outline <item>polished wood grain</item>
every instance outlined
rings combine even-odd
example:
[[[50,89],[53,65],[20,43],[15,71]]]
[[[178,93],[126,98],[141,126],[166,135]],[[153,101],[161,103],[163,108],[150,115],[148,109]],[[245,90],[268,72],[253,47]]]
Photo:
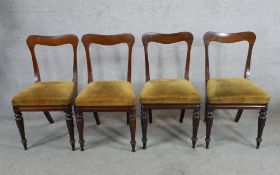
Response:
[[[72,106],[77,90],[77,55],[78,37],[72,34],[67,35],[55,36],[50,36],[32,35],[28,37],[26,41],[28,46],[31,53],[34,72],[34,78],[35,76],[34,82],[40,82],[41,78],[38,64],[37,59],[35,52],[35,45],[54,46],[58,46],[66,44],[71,44],[73,48],[73,82],[75,82],[75,93],[73,96],[73,100],[72,104],[68,105],[50,106],[13,106],[14,114],[15,112],[16,121],[21,137],[23,146],[26,151],[27,149],[27,142],[25,137],[23,117],[22,116],[22,112],[25,111],[31,112],[42,111],[49,122],[49,123],[53,123],[54,121],[50,115],[49,111],[61,111],[65,112],[67,126],[70,138],[70,143],[73,151],[75,150],[74,127],[72,113]]]
[[[268,104],[253,104],[255,105],[249,104],[212,104],[208,103],[207,98],[207,83],[210,78],[209,67],[209,45],[211,42],[228,43],[234,43],[244,41],[249,43],[247,58],[245,66],[244,74],[244,78],[249,79],[250,77],[250,71],[252,52],[254,44],[256,39],[256,35],[252,32],[247,32],[233,33],[227,33],[209,32],[205,33],[203,38],[205,47],[205,87],[206,91],[205,108],[205,112],[206,132],[206,148],[209,147],[211,131],[213,120],[214,113],[215,109],[237,109],[238,111],[234,120],[236,122],[238,122],[242,114],[244,109],[255,109],[260,110],[260,114],[258,128],[257,144],[256,148],[259,148],[260,145],[263,129],[265,122]]]
[[[151,42],[163,44],[171,44],[181,42],[185,42],[186,44],[187,55],[186,56],[185,73],[184,78],[189,81],[190,58],[191,49],[193,41],[193,37],[192,33],[188,32],[179,32],[177,33],[164,34],[160,33],[146,33],[142,35],[142,42],[144,47],[145,59],[145,66],[146,82],[150,80],[150,70],[149,65],[148,48],[148,44]],[[150,123],[152,123],[152,110],[159,109],[180,109],[181,111],[180,118],[179,122],[183,122],[184,115],[185,113],[185,109],[190,109],[194,110],[193,115],[193,126],[192,147],[194,148],[197,141],[197,131],[199,123],[200,117],[200,104],[141,104],[141,117],[142,135],[143,149],[146,149],[147,141],[147,132],[148,118]]]
[[[101,124],[98,116],[98,112],[125,112],[127,115],[127,123],[130,127],[132,152],[135,152],[135,148],[136,142],[135,138],[136,126],[136,115],[135,106],[75,106],[77,120],[77,124],[79,136],[80,150],[84,152],[84,133],[83,135],[84,129],[84,125],[83,112],[94,112],[94,116],[96,120],[97,124]],[[127,33],[122,33],[124,34],[110,35],[90,34],[86,34],[82,37],[82,41],[85,49],[86,55],[88,75],[88,83],[93,82],[92,67],[90,51],[90,44],[106,45],[127,44],[128,48],[128,60],[127,77],[127,81],[131,83],[131,72],[132,50],[135,40],[134,35]]]

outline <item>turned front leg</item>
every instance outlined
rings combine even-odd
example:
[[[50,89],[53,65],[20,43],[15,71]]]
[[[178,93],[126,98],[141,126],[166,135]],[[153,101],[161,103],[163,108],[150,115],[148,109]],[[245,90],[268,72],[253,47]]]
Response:
[[[210,109],[207,109],[206,112],[206,140],[205,138],[206,144],[206,148],[209,148],[210,141],[211,139],[210,140],[211,131],[213,120],[213,116],[214,110]]]
[[[81,112],[77,112],[76,115],[76,119],[78,132],[79,136],[80,150],[83,151],[84,151],[84,141],[85,143],[83,134],[84,126],[84,122],[83,113]]]
[[[21,143],[23,144],[24,150],[27,150],[27,141],[25,137],[24,122],[22,115],[23,114],[19,111],[14,111],[15,115],[15,120],[21,137]]]
[[[136,140],[135,141],[136,126],[136,113],[135,109],[132,109],[129,113],[129,120],[130,128],[131,138],[131,142],[132,152],[135,152]]]
[[[200,108],[195,108],[193,112],[193,123],[192,121],[193,126],[193,130],[192,143],[192,148],[195,148],[195,145],[198,139],[197,138],[197,134],[200,118]]]
[[[256,148],[258,149],[260,145],[261,141],[262,143],[262,138],[263,130],[265,125],[267,112],[267,109],[261,109],[259,113],[258,124],[258,129],[257,138],[256,140],[257,144]]]
[[[66,121],[69,134],[70,138],[70,142],[72,149],[73,152],[75,149],[75,145],[74,130],[74,124],[73,120],[72,113],[71,111],[67,111],[66,114]]]
[[[143,106],[142,104],[141,109],[141,121],[142,131],[142,135],[143,149],[146,149],[147,139],[147,133],[148,117],[148,112]]]

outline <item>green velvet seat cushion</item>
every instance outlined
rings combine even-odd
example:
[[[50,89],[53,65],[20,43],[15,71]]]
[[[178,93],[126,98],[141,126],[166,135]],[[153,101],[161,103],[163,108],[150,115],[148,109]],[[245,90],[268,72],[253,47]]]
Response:
[[[134,106],[136,101],[136,97],[132,86],[130,82],[118,80],[114,81],[98,81],[89,83],[78,95],[75,101],[75,105],[78,106],[91,106],[96,107],[101,106],[99,107],[109,106],[107,107],[114,106]]]
[[[145,85],[141,93],[140,98],[140,102],[143,104],[199,104],[200,102],[200,96],[198,92],[192,84],[188,81],[184,79],[154,79],[156,80],[151,80],[145,83]]]
[[[51,106],[64,105],[68,105],[72,104],[72,101],[75,89],[75,83],[71,81],[47,81],[43,82],[38,82],[33,84],[20,92],[13,97],[12,101],[12,105],[15,106]]]
[[[213,104],[268,104],[270,100],[270,98],[269,94],[264,91],[263,89],[258,86],[252,81],[247,79],[241,78],[214,78],[209,80],[208,79],[207,85],[208,103]]]

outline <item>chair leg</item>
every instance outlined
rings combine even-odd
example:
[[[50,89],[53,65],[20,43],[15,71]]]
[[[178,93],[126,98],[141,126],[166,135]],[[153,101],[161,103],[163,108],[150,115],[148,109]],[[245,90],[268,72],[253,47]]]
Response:
[[[27,150],[27,141],[25,137],[24,122],[22,115],[23,114],[19,111],[15,111],[14,109],[15,117],[15,119],[18,129],[20,133],[21,139],[21,143],[23,144],[24,150]]]
[[[127,119],[127,125],[129,125],[129,112],[126,113]]]
[[[84,151],[84,141],[85,143],[83,135],[84,126],[84,122],[83,113],[81,112],[77,112],[76,115],[76,120],[79,137],[80,149],[82,151]]]
[[[185,109],[182,109],[180,113],[180,117],[179,122],[182,123],[183,123],[184,116],[185,112]]]
[[[205,101],[204,115],[204,122],[206,122],[207,114],[207,100],[206,102],[207,98]]]
[[[206,114],[207,112],[206,119],[206,140],[205,138],[206,143],[206,147],[207,149],[209,148],[209,144],[211,139],[210,138],[212,125],[213,121],[213,117],[214,111],[213,109],[206,109]]]
[[[143,149],[146,149],[147,139],[147,130],[148,120],[148,116],[147,112],[148,112],[143,106],[142,104],[141,106],[141,119],[142,133],[142,137]]]
[[[148,110],[149,114],[149,123],[152,123],[153,119],[152,118],[152,110]]]
[[[193,123],[192,121],[193,126],[193,130],[192,143],[192,148],[195,148],[195,145],[198,139],[197,138],[197,134],[200,118],[200,108],[195,108],[193,112]]]
[[[257,138],[256,140],[257,144],[256,148],[258,149],[260,145],[260,144],[262,141],[262,135],[266,120],[267,110],[268,109],[261,109],[259,113],[260,114],[258,120],[258,129]]]
[[[130,128],[131,138],[131,142],[132,152],[135,152],[136,140],[135,141],[136,126],[136,112],[134,108],[129,112],[129,120]]]
[[[94,112],[94,117],[97,124],[98,125],[100,125],[100,121],[99,116],[97,112]]]
[[[49,112],[48,111],[44,111],[44,114],[47,119],[51,125],[52,123],[53,125],[54,121]]]
[[[66,121],[69,134],[70,138],[70,142],[72,149],[72,151],[75,151],[75,145],[74,130],[74,124],[71,110],[70,110],[66,112]]]
[[[238,122],[243,112],[243,109],[239,109],[234,120],[236,122]]]

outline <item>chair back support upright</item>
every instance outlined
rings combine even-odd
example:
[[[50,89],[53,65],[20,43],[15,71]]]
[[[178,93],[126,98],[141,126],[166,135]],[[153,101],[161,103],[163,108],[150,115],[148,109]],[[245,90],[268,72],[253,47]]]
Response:
[[[149,33],[145,33],[142,37],[142,40],[144,48],[145,56],[145,62],[146,78],[146,82],[150,80],[149,62],[148,53],[148,46],[149,42],[154,42],[164,44],[171,44],[179,42],[186,42],[187,44],[187,52],[185,70],[185,77],[183,77],[187,80],[189,80],[189,75],[190,59],[190,55],[193,39],[193,35],[189,32],[180,32],[171,34]]]
[[[77,50],[78,40],[77,36],[70,34],[69,35],[57,36],[46,36],[32,35],[28,37],[26,41],[31,53],[34,71],[35,82],[40,82],[41,80],[39,68],[35,52],[35,46],[37,45],[54,46],[58,46],[67,44],[71,44],[73,48],[74,57],[73,62],[73,81],[77,83]]]
[[[43,111],[47,120],[51,123],[55,122],[48,111],[62,111],[66,113],[66,121],[70,138],[70,143],[72,147],[72,150],[75,150],[74,127],[72,115],[72,107],[75,97],[77,93],[77,53],[78,37],[74,35],[70,34],[69,35],[53,36],[48,36],[32,35],[27,38],[26,42],[28,46],[31,53],[33,65],[35,79],[34,84],[30,86],[24,90],[20,92],[12,99],[13,109],[15,114],[16,120],[17,125],[22,139],[22,143],[26,151],[27,147],[27,142],[25,136],[24,128],[24,124],[21,111]],[[73,77],[72,81],[42,81],[41,83],[41,78],[38,64],[35,52],[35,45],[56,46],[64,45],[65,44],[71,44],[73,48]]]
[[[267,109],[270,98],[268,94],[261,88],[254,83],[253,81],[249,80],[250,76],[250,67],[251,63],[252,51],[256,38],[256,35],[252,32],[228,33],[206,32],[203,38],[205,47],[205,83],[206,91],[205,110],[206,132],[206,148],[209,148],[211,130],[213,121],[214,109],[239,109],[234,120],[236,122],[238,122],[243,112],[243,109],[259,109],[260,113],[258,125],[257,148],[259,148],[264,125],[265,124]],[[245,65],[244,78],[210,78],[209,67],[209,52],[208,50],[210,42],[229,43],[234,43],[242,41],[247,41],[249,45],[246,63]]]
[[[244,78],[249,79],[250,77],[250,70],[252,51],[256,39],[256,35],[252,32],[231,33],[228,33],[230,34],[225,33],[207,32],[204,36],[203,38],[205,47],[205,76],[206,82],[208,81],[210,77],[209,66],[209,52],[208,50],[210,42],[215,41],[213,42],[226,43],[234,43],[243,41],[247,41],[249,45],[247,57],[244,74]]]
[[[84,149],[83,127],[84,123],[83,116],[83,112],[93,112],[96,121],[99,126],[100,122],[98,112],[127,112],[127,122],[130,126],[131,136],[131,142],[132,150],[134,153],[136,144],[135,137],[136,124],[135,111],[135,99],[136,97],[133,88],[131,84],[131,72],[132,50],[135,40],[134,35],[127,33],[122,34],[112,35],[87,34],[82,37],[82,41],[85,48],[87,64],[88,76],[88,84],[80,93],[77,97],[75,101],[75,106],[77,121],[77,125],[79,134],[81,151],[85,150]],[[127,81],[123,81],[119,80],[115,81],[93,81],[92,68],[90,54],[90,48],[89,50],[91,44],[106,45],[110,45],[123,44],[121,43],[127,44],[128,48],[128,62],[127,77]]]
[[[89,48],[92,43],[102,45],[114,45],[124,43],[128,45],[128,62],[127,77],[127,81],[130,82],[131,82],[131,60],[132,48],[134,44],[135,40],[134,36],[128,33],[124,33],[126,34],[111,35],[107,35],[91,34],[87,34],[82,37],[82,41],[85,48],[86,54],[87,63],[88,73],[88,83],[93,81],[92,72],[92,67],[91,63],[90,52]]]
[[[144,88],[141,93],[140,97],[141,109],[141,123],[143,136],[142,140],[144,149],[146,148],[147,136],[147,121],[149,117],[149,123],[152,123],[152,109],[181,109],[180,120],[178,121],[183,122],[184,117],[185,109],[193,109],[193,129],[192,146],[194,149],[197,139],[197,130],[199,123],[200,100],[200,96],[198,92],[192,85],[189,81],[190,56],[193,40],[193,35],[189,32],[179,32],[177,33],[166,34],[156,33],[146,33],[142,35],[142,40],[144,48],[145,56],[145,66],[146,82]],[[181,42],[185,42],[187,51],[186,58],[184,79],[158,79],[150,80],[150,74],[148,52],[148,43],[153,42],[163,44],[171,44]]]

